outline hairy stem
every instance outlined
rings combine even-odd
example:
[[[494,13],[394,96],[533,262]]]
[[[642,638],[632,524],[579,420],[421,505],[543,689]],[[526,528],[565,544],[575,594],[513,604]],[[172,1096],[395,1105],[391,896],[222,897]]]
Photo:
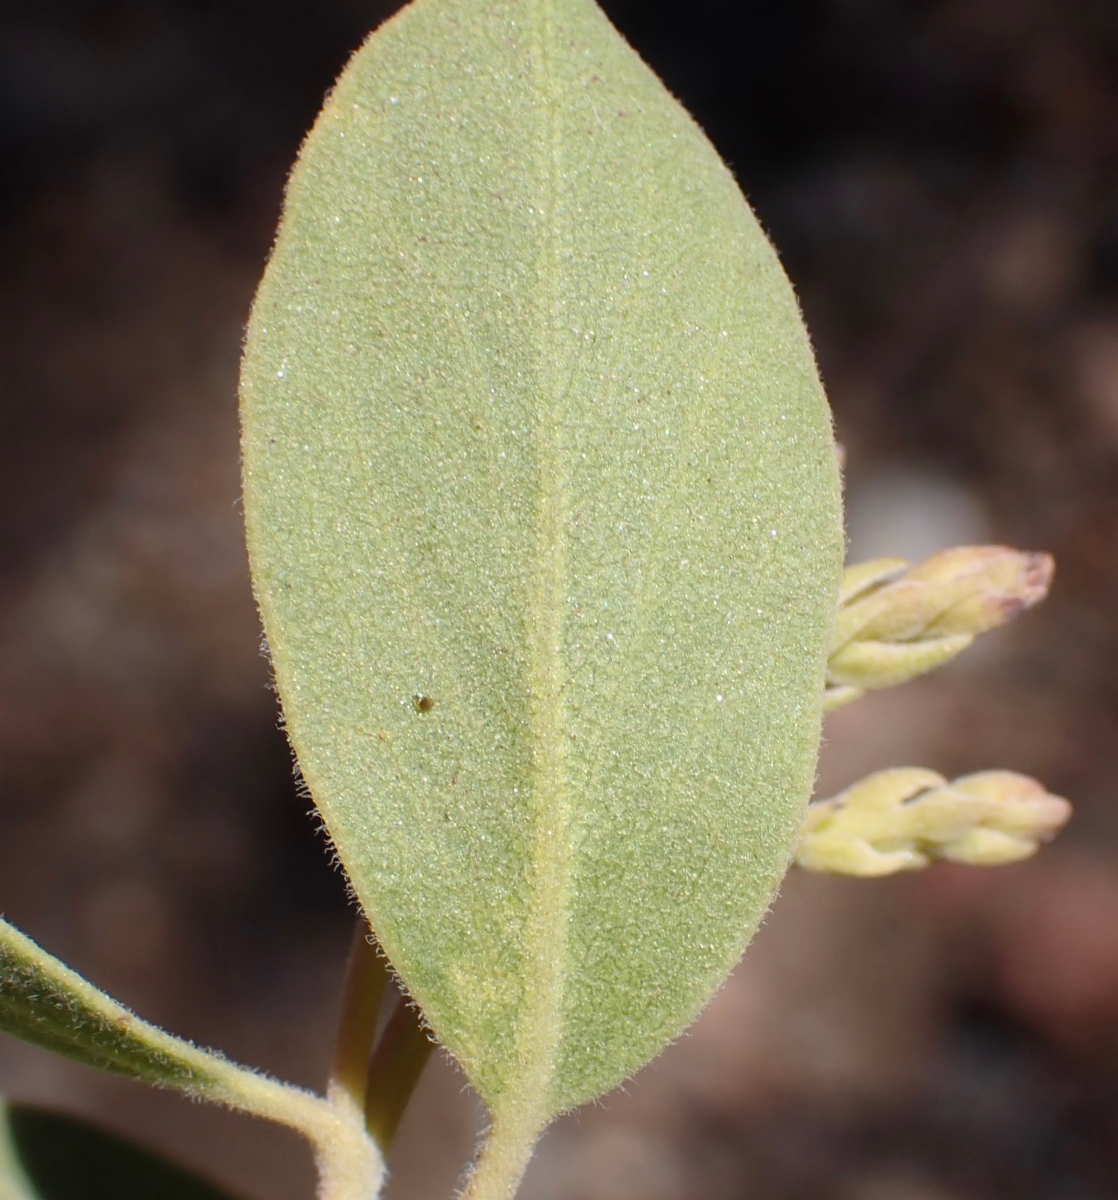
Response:
[[[469,1177],[461,1200],[512,1200],[531,1158],[536,1143],[545,1122],[527,1106],[515,1105],[510,1111],[496,1113],[480,1154]]]

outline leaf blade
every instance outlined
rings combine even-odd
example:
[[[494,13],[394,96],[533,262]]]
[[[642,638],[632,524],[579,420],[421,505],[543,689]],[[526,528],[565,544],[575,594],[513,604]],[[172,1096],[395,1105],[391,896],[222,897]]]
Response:
[[[228,1193],[149,1151],[76,1118],[35,1108],[0,1101],[0,1199],[5,1200],[107,1200],[111,1197],[129,1196],[132,1200],[230,1200]]]
[[[21,1162],[15,1137],[9,1123],[7,1105],[0,1107],[0,1200],[39,1200]]]
[[[220,1088],[215,1069],[220,1061],[141,1020],[42,949],[7,922],[0,920],[0,1029],[46,1049],[106,1071],[201,1096],[208,1090]]]
[[[0,918],[0,1030],[91,1067],[246,1112],[296,1128],[317,1144],[343,1147],[373,1177],[379,1177],[381,1164],[373,1146],[347,1127],[346,1115],[323,1099],[250,1070],[147,1023],[47,952],[9,923]]]
[[[293,175],[283,229],[253,313],[242,380],[246,513],[256,586],[293,744],[344,864],[384,947],[438,1034],[491,1106],[528,1105],[542,1120],[619,1082],[687,1025],[736,960],[785,868],[813,771],[826,640],[841,564],[837,479],[826,409],[793,296],[769,246],[712,148],[590,2],[418,0],[372,37],[341,78]]]

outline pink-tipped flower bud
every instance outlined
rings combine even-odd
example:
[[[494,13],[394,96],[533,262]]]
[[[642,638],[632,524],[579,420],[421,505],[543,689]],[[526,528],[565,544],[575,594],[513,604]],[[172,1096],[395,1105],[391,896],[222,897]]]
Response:
[[[1050,794],[1036,780],[1010,771],[991,771],[965,776],[950,783],[934,772],[914,767],[877,772],[832,799],[809,805],[794,858],[801,867],[815,871],[869,877],[926,867],[934,858],[988,867],[1015,862],[1034,854],[1040,843],[1051,839],[1068,820],[1072,808],[1065,799]]]
[[[893,686],[935,669],[968,647],[977,635],[998,627],[1045,598],[1055,569],[1051,556],[996,546],[977,546],[945,550],[914,566],[901,559],[879,559],[847,569],[842,588],[827,671],[826,711],[831,711],[873,689]]]

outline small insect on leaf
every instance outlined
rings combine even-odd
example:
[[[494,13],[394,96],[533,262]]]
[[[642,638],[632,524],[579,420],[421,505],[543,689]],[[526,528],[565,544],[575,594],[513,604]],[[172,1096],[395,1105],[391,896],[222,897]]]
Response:
[[[435,701],[432,697],[425,695],[415,695],[413,702],[415,707],[418,712],[422,714],[429,713],[435,706]]]

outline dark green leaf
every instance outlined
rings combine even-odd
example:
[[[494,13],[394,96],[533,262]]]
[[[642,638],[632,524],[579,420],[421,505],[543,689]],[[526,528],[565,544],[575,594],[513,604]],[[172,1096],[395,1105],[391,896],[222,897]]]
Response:
[[[196,1176],[142,1148],[77,1119],[33,1107],[0,1104],[0,1200],[230,1200],[229,1194]]]

